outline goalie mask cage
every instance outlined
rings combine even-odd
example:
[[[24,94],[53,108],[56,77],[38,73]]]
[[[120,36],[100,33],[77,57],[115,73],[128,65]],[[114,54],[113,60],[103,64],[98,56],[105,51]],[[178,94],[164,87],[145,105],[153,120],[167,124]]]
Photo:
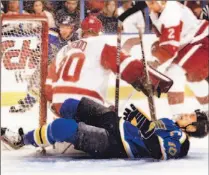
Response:
[[[2,15],[1,22],[1,75],[1,93],[3,97],[5,90],[9,95],[3,101],[5,100],[9,102],[14,98],[15,100],[15,94],[21,91],[25,97],[28,92],[32,94],[36,99],[38,107],[38,111],[35,115],[39,115],[39,125],[41,126],[46,123],[47,109],[47,102],[45,98],[44,91],[44,87],[46,79],[47,73],[48,47],[48,27],[47,20],[44,16],[30,15]],[[28,101],[28,102],[30,106],[30,101]]]

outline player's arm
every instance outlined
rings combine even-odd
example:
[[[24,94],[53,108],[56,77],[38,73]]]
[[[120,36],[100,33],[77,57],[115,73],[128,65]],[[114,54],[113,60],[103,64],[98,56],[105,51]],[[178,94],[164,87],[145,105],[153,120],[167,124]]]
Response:
[[[130,104],[131,108],[126,108],[124,114],[125,118],[124,119],[132,123],[134,123],[131,121],[135,120],[136,124],[133,124],[138,128],[140,136],[143,140],[143,141],[150,153],[150,156],[155,159],[162,159],[163,154],[162,153],[160,143],[158,137],[155,133],[155,129],[154,128],[152,124],[151,126],[151,122],[147,116],[136,108],[133,104]]]
[[[152,55],[156,57],[161,65],[163,63],[170,59],[174,58],[177,56],[180,45],[180,37],[182,29],[183,24],[181,20],[179,15],[175,15],[172,19],[169,20],[168,16],[163,18],[162,21],[164,21],[162,25],[159,37],[159,41],[155,42],[152,46],[151,51],[152,51]],[[172,17],[173,14],[169,16]]]
[[[141,90],[147,95],[146,89],[144,83],[144,70],[143,72],[144,67],[142,62],[139,59],[131,57],[130,55],[127,55],[122,52],[120,54],[120,68],[121,78],[125,81],[130,84],[137,90]],[[116,66],[117,48],[114,46],[105,45],[101,55],[101,64],[105,69],[109,69],[110,70],[114,73],[116,73]],[[151,68],[148,69],[150,75],[153,87],[155,90],[159,87],[161,91],[166,93],[170,88],[172,84],[172,80],[169,79],[169,78],[162,74]]]
[[[187,147],[188,139],[184,133],[174,127],[171,127],[167,128],[167,125],[173,125],[173,121],[169,120],[170,119],[158,120],[153,122],[149,120],[147,116],[140,111],[133,105],[131,105],[131,109],[127,109],[127,107],[124,113],[125,117],[125,119],[129,121],[133,120],[134,117],[135,119],[137,124],[136,125],[143,140],[150,153],[151,156],[156,159],[160,159],[164,160],[174,158],[179,158],[184,156],[187,155],[187,154],[189,147]]]

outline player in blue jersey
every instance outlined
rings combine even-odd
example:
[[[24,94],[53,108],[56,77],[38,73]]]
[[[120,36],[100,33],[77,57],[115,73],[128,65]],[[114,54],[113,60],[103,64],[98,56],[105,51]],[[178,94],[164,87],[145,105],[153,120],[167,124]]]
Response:
[[[175,121],[165,118],[155,121],[151,121],[131,104],[131,109],[128,109],[124,112],[125,118],[118,117],[115,112],[93,101],[83,97],[80,101],[69,99],[64,102],[60,110],[60,113],[63,118],[56,119],[52,123],[48,124],[24,134],[22,129],[19,129],[19,133],[12,133],[8,128],[1,128],[1,140],[16,149],[29,144],[38,147],[45,147],[53,144],[56,142],[68,142],[74,145],[75,149],[83,151],[97,158],[144,158],[165,159],[163,160],[180,158],[185,156],[188,154],[190,142],[188,138],[193,137],[201,138],[207,135],[209,130],[209,122],[207,114],[198,110],[196,110],[192,115],[182,115]],[[134,118],[136,125],[130,123]]]

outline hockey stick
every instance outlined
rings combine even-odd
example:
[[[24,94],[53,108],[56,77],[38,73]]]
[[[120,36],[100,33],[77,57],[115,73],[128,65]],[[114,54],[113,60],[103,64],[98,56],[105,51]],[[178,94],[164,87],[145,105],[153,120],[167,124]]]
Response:
[[[142,32],[140,31],[139,30],[140,41],[142,56],[142,60],[144,69],[145,83],[145,87],[148,91],[148,101],[150,112],[151,118],[152,120],[156,120],[156,116],[154,102],[154,98],[153,93],[152,86],[150,82],[150,78],[149,76],[147,67],[147,63],[145,59],[144,51],[143,42]],[[144,2],[139,2],[138,4],[134,6],[130,9],[120,15],[118,18],[121,23],[129,16],[134,13],[145,8],[146,7],[146,3]],[[144,4],[139,4],[142,3]]]
[[[140,30],[139,28],[139,35],[141,39],[140,41],[141,49],[142,59],[143,67],[145,82],[145,88],[147,89],[148,93],[148,103],[150,111],[151,120],[154,121],[156,120],[156,113],[154,101],[154,95],[152,87],[151,81],[149,76],[147,63],[145,57],[144,51],[143,40],[143,35],[141,31]]]
[[[119,102],[119,94],[120,78],[120,59],[121,47],[121,43],[122,27],[122,22],[118,20],[117,33],[117,50],[116,65],[116,79],[115,94],[115,111],[118,116]]]

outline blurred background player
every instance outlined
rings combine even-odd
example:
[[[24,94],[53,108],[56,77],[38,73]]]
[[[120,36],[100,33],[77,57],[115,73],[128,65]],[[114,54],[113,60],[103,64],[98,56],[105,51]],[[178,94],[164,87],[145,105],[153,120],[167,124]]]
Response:
[[[203,112],[197,110],[190,115],[182,115],[175,121],[165,118],[155,121],[150,121],[141,111],[137,110],[135,106],[131,104],[131,108],[125,110],[124,114],[127,121],[117,116],[115,112],[111,111],[107,108],[93,101],[83,97],[80,102],[74,99],[67,99],[63,104],[60,111],[62,118],[57,119],[48,124],[24,134],[22,127],[17,134],[6,128],[1,128],[1,140],[13,148],[18,149],[26,145],[32,145],[36,147],[46,147],[57,142],[66,142],[74,145],[75,149],[86,152],[95,158],[151,158],[160,160],[177,159],[187,156],[190,146],[189,137],[201,138],[207,136],[209,131],[209,125],[208,116]],[[134,117],[136,121],[136,126],[130,123],[130,122]]]
[[[59,39],[58,43],[60,43],[60,47],[58,48],[61,48],[66,45],[69,43],[67,42],[72,42],[78,40],[80,36],[79,35],[80,21],[69,16],[63,16],[59,18],[60,19],[56,21],[56,24],[58,29]]]
[[[72,42],[78,40],[80,37],[80,24],[79,20],[72,18],[69,16],[62,16],[64,17],[60,17],[59,20],[56,21],[56,24],[57,28],[53,28],[49,30],[49,60],[51,60],[55,58],[59,50],[64,46],[68,44],[68,42]]]
[[[116,46],[112,46],[107,43],[102,36],[99,36],[102,31],[102,24],[100,20],[94,16],[89,16],[83,20],[81,25],[82,31],[82,39],[68,44],[59,51],[56,58],[50,65],[48,72],[48,77],[46,81],[46,93],[48,101],[52,102],[52,107],[59,116],[59,111],[60,107],[65,100],[69,98],[73,98],[79,100],[83,97],[87,97],[97,102],[102,104],[105,102],[108,85],[109,76],[111,72],[116,73],[116,60],[117,50]],[[121,53],[121,78],[139,90],[143,90],[144,83],[143,74],[143,65],[141,61],[128,55]],[[153,86],[155,90],[159,87],[162,92],[167,92],[173,82],[165,76],[159,73],[153,69],[151,74]],[[94,81],[90,83],[89,82],[93,77]],[[158,84],[163,82],[166,84]],[[145,89],[143,92],[146,93]]]
[[[157,58],[156,64],[160,65],[164,63],[171,63],[169,67],[167,67],[165,74],[169,76],[175,83],[169,91],[168,96],[168,101],[170,105],[173,115],[185,113],[186,111],[183,105],[184,101],[184,94],[185,82],[187,81],[189,86],[194,93],[199,103],[203,106],[203,110],[208,111],[208,104],[209,100],[208,91],[208,82],[205,80],[208,76],[208,32],[209,28],[208,21],[204,20],[198,20],[194,15],[190,9],[178,2],[174,1],[157,1],[154,0],[146,2],[149,8],[150,12],[150,16],[154,26],[156,27],[159,38],[159,41],[155,42],[152,47],[152,55]]]

